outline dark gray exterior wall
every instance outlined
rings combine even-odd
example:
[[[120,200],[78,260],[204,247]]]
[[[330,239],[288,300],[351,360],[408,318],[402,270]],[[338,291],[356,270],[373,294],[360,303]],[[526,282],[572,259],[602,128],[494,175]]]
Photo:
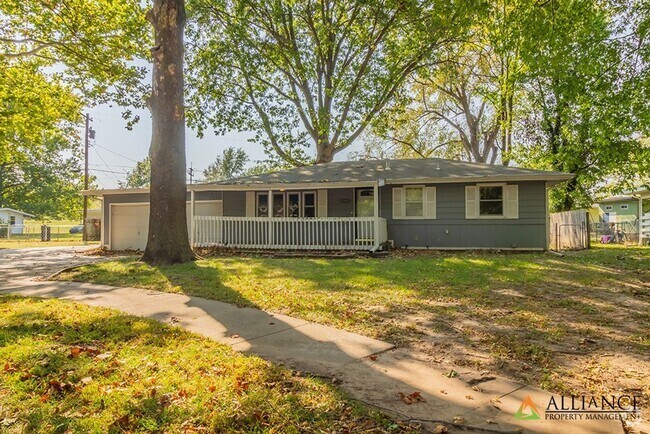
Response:
[[[476,185],[476,183],[436,184],[436,219],[414,220],[392,219],[392,188],[400,185],[388,185],[380,188],[380,215],[387,219],[388,237],[398,247],[463,248],[512,248],[547,249],[546,228],[545,181],[533,181],[529,182],[507,183],[519,185],[519,219],[465,219],[465,185]]]
[[[436,219],[416,220],[392,219],[392,188],[400,185],[389,185],[380,187],[380,216],[387,219],[388,237],[398,247],[463,248],[523,248],[546,249],[545,181],[519,182],[519,219],[465,219],[465,186],[474,184],[460,183],[436,185]],[[246,191],[214,191],[212,192],[197,192],[195,196],[196,200],[223,200],[223,216],[246,216]],[[354,188],[330,189],[328,195],[328,217],[354,217]],[[104,195],[104,210],[103,223],[104,239],[108,240],[109,212],[111,203],[140,203],[149,201],[149,194],[144,193]]]
[[[246,216],[246,191],[223,191],[223,216]]]
[[[350,188],[343,189],[330,189],[328,192],[328,217],[352,217],[355,215],[354,210],[354,189]]]

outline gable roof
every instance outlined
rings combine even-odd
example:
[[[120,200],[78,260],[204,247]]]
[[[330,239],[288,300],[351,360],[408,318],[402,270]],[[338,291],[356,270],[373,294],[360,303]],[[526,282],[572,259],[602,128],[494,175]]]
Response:
[[[0,212],[5,211],[11,212],[23,215],[23,216],[34,217],[34,215],[17,210],[10,208],[6,208],[0,208]]]
[[[387,183],[413,182],[422,181],[455,182],[482,180],[545,180],[561,182],[570,179],[574,175],[561,172],[554,172],[506,166],[485,164],[435,158],[421,159],[373,160],[336,162],[300,167],[269,173],[242,177],[216,182],[211,185],[246,185],[332,183],[346,183],[383,181]]]

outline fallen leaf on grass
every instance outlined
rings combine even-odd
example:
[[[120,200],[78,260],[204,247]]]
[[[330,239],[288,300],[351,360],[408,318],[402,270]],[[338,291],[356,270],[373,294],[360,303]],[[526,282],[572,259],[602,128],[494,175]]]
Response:
[[[426,402],[426,401],[421,395],[419,391],[416,391],[408,395],[406,395],[402,392],[398,392],[397,394],[402,400],[402,401],[408,405],[410,405],[417,402]]]
[[[435,433],[433,434],[443,434],[448,432],[448,430],[446,426],[442,425],[437,425],[433,432]]]
[[[113,356],[111,352],[107,352],[105,353],[99,354],[95,356],[95,359],[100,360],[105,360]]]
[[[9,373],[16,372],[17,370],[16,366],[7,362],[4,365],[4,371],[5,373]]]
[[[463,417],[459,416],[455,416],[452,421],[454,424],[458,424],[460,425],[465,424],[465,420]]]

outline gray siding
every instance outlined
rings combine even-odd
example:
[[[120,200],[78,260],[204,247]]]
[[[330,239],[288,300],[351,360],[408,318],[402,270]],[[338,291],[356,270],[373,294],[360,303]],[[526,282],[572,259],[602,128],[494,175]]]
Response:
[[[330,189],[328,192],[328,217],[351,217],[355,215],[354,210],[354,189],[350,188],[346,188],[342,189]]]
[[[388,220],[388,238],[398,246],[441,248],[528,248],[545,249],[547,245],[546,232],[545,182],[541,181],[517,182],[519,186],[519,219],[465,219],[465,186],[474,184],[461,183],[453,184],[437,184],[436,219],[422,220],[392,220],[392,188],[400,185],[388,185],[380,188],[380,215]],[[196,200],[223,200],[223,216],[246,216],[246,191],[212,191],[196,193]],[[328,217],[347,217],[354,216],[354,188],[328,190]],[[111,203],[145,203],[149,201],[149,194],[143,193],[104,195],[104,208],[103,223],[104,238],[108,243],[109,212]]]
[[[518,182],[519,188],[519,219],[465,219],[465,186],[474,184],[461,183],[457,184],[436,184],[436,219],[422,220],[392,220],[392,188],[399,185],[391,185],[380,188],[380,205],[382,217],[387,218],[388,230],[388,238],[394,241],[395,246],[427,247],[436,248],[527,248],[546,249],[546,236],[545,182],[536,181],[532,182]]]
[[[238,217],[236,216],[245,217],[246,215],[246,191],[223,191],[223,212],[224,216]]]

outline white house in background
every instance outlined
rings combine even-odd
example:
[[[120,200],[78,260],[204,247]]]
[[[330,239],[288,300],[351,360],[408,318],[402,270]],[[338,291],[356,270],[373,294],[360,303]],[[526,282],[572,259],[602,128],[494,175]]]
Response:
[[[24,227],[24,222],[25,218],[33,218],[34,215],[17,210],[9,208],[0,208],[0,227],[1,227],[7,224],[11,226],[11,234],[14,235],[22,234]]]

